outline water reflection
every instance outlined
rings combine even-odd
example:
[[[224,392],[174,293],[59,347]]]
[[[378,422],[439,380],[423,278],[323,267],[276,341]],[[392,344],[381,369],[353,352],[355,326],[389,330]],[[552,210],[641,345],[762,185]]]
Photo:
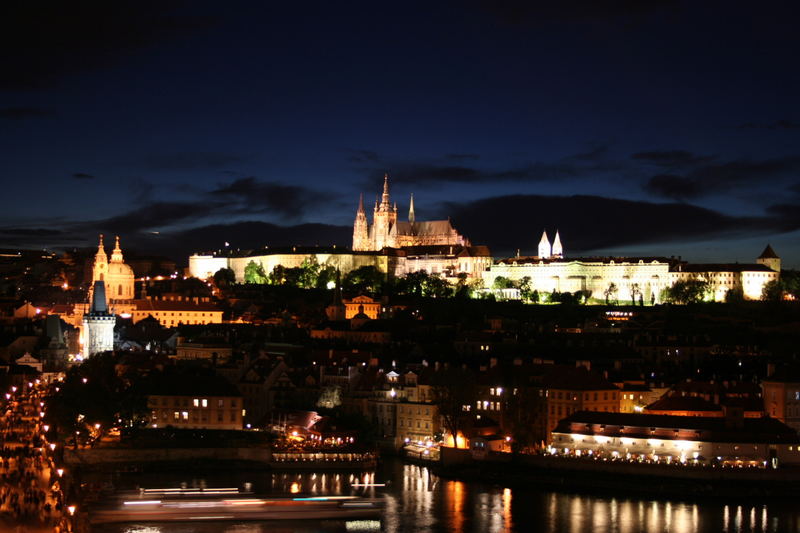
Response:
[[[114,480],[117,487],[130,489],[139,486],[243,486],[248,482],[257,493],[287,494],[294,491],[317,495],[354,495],[385,498],[386,507],[381,521],[317,522],[190,523],[107,525],[92,530],[101,533],[234,533],[364,531],[411,532],[522,532],[561,533],[602,532],[617,533],[660,532],[679,533],[702,532],[727,533],[750,532],[774,533],[799,530],[800,512],[789,503],[752,504],[694,503],[671,499],[635,498],[596,494],[575,494],[534,488],[518,489],[438,478],[426,468],[390,460],[383,462],[375,472],[337,472],[285,473],[263,472],[210,472],[188,476],[179,472],[127,475]],[[384,487],[374,485],[386,482]]]

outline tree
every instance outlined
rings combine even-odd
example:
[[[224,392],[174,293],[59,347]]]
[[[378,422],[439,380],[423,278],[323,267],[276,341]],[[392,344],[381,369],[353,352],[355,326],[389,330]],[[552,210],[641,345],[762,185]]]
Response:
[[[231,268],[225,267],[220,269],[213,275],[213,279],[216,286],[220,288],[224,288],[234,284],[236,280],[234,271]]]
[[[540,300],[540,296],[538,290],[533,290],[533,291],[531,295],[531,301],[536,304],[538,304]]]
[[[300,268],[297,285],[301,288],[316,288],[321,267],[318,262],[316,255],[312,255],[309,257],[305,258],[299,268]]]
[[[465,367],[450,367],[446,365],[432,373],[431,379],[433,401],[438,404],[439,412],[446,428],[453,437],[455,446],[458,447],[458,434],[465,426],[470,411],[466,411],[472,404],[476,395],[476,383],[474,374]]]
[[[710,292],[711,285],[707,281],[700,279],[690,279],[686,280],[681,280],[675,283],[670,287],[666,288],[664,296],[665,301],[676,304],[690,304],[702,302]]]
[[[520,291],[521,298],[525,301],[530,301],[532,294],[531,279],[529,276],[525,276],[518,281],[518,287]]]
[[[321,267],[318,274],[316,283],[316,287],[320,289],[325,289],[329,288],[329,284],[335,284],[337,277],[337,269],[330,265],[326,265]]]
[[[630,288],[631,300],[631,304],[635,306],[637,298],[641,298],[642,292],[638,283],[633,283]]]
[[[369,265],[360,267],[347,273],[342,281],[343,289],[348,292],[367,293],[376,294],[380,292],[383,286],[386,276],[375,266]]]
[[[286,278],[286,268],[279,264],[275,266],[268,276],[268,282],[273,285],[284,285]]]
[[[448,281],[437,274],[433,274],[426,277],[422,287],[424,296],[435,298],[446,298],[452,295],[452,290]]]
[[[735,304],[740,303],[744,301],[744,294],[742,288],[738,287],[727,290],[725,297],[725,302],[729,304]]]
[[[245,266],[244,277],[245,283],[254,283],[261,284],[266,283],[268,279],[263,267],[261,264],[252,260]]]
[[[494,281],[492,287],[494,289],[501,289],[516,288],[514,281],[502,276],[497,276]]]
[[[618,287],[614,282],[611,282],[604,292],[605,299],[606,305],[610,305],[610,303],[613,299],[616,305],[617,301]]]

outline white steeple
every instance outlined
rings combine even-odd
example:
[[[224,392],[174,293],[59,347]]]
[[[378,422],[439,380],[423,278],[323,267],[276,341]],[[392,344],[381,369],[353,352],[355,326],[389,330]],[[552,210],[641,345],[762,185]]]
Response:
[[[552,257],[561,259],[563,256],[563,249],[558,230],[557,230],[552,247]]]
[[[546,233],[544,230],[538,246],[538,258],[551,258],[551,245]]]

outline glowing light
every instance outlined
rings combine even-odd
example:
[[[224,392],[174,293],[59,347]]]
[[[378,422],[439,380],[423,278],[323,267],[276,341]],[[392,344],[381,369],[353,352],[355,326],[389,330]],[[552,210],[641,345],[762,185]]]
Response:
[[[145,500],[143,501],[128,501],[124,502],[124,505],[150,505],[161,504],[161,500]]]
[[[67,506],[69,507],[67,508],[71,516],[74,515],[74,514],[76,510],[76,506],[72,505],[71,506]]]
[[[45,433],[49,431],[49,425],[45,425],[44,424],[43,429]]]
[[[65,470],[60,468],[56,470],[56,471],[59,477],[62,477]]]
[[[54,451],[56,447],[56,444],[55,443],[51,443],[49,446],[52,452],[53,451]]]

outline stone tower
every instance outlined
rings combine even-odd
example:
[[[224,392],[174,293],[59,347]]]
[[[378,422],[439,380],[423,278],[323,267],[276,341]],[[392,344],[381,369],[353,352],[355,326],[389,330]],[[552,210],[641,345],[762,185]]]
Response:
[[[361,194],[358,208],[354,224],[353,241],[352,247],[353,251],[368,251],[372,249],[369,237],[369,226],[364,207],[363,200],[363,194]]]
[[[538,257],[542,259],[546,259],[551,257],[551,245],[546,233],[544,230],[538,246]]]
[[[381,250],[385,247],[396,247],[396,231],[391,231],[395,228],[397,220],[397,210],[396,206],[392,207],[389,194],[388,174],[385,174],[384,179],[383,193],[380,204],[376,204],[373,215],[373,220],[372,237],[374,250]]]
[[[83,357],[87,358],[97,353],[113,350],[114,346],[114,329],[116,318],[113,314],[109,313],[106,298],[104,281],[96,281],[93,286],[90,312],[83,316]]]
[[[766,266],[772,270],[779,273],[781,272],[781,259],[777,255],[769,244],[768,244],[760,256],[756,260],[758,264],[761,264]]]

